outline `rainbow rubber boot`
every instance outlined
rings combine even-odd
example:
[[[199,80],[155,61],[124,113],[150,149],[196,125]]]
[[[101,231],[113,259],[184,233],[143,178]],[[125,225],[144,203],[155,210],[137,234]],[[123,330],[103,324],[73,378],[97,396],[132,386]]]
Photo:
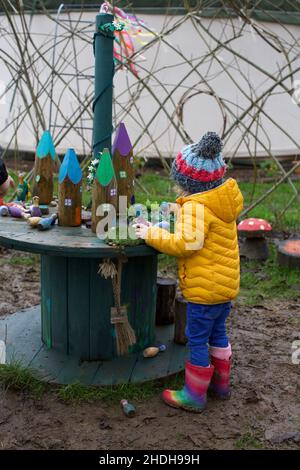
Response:
[[[229,399],[231,394],[230,385],[231,360],[231,358],[228,360],[223,360],[213,356],[211,356],[211,362],[214,367],[214,373],[209,388],[209,392],[219,398],[224,399]]]
[[[185,371],[185,384],[182,390],[177,391],[169,390],[165,390],[162,395],[164,402],[170,406],[177,408],[181,408],[188,411],[198,412],[198,413],[202,412],[206,405],[207,390],[212,378],[214,371],[214,366],[204,367],[193,365],[187,361]]]

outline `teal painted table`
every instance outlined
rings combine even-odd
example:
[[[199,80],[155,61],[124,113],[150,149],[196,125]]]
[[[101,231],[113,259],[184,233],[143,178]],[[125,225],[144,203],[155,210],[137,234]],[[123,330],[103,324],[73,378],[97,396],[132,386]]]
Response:
[[[168,375],[182,369],[187,348],[173,344],[173,326],[155,328],[157,261],[157,252],[146,245],[123,248],[122,253],[128,258],[123,267],[121,305],[127,305],[129,321],[136,333],[137,343],[128,356],[121,358],[117,357],[115,345],[114,328],[110,320],[110,310],[114,303],[111,280],[106,280],[98,274],[99,263],[106,258],[116,259],[121,253],[119,248],[111,247],[100,240],[86,228],[69,228],[56,226],[49,231],[41,232],[30,228],[24,221],[10,218],[0,218],[0,245],[8,248],[41,254],[41,308],[28,320],[26,337],[18,351],[17,358],[25,355],[27,363],[49,375],[50,370],[57,370],[50,379],[62,383],[78,379],[82,376],[84,382],[101,384],[145,380]],[[153,345],[156,340],[168,344],[168,352],[159,354],[156,359],[143,359],[142,352],[145,347]],[[5,320],[15,334],[10,337],[10,350],[14,351],[14,338],[23,334],[18,327],[22,312],[9,317]],[[94,372],[99,369],[98,378],[91,379],[91,368]],[[42,336],[37,344],[37,322]],[[64,366],[64,373],[57,374],[62,362]],[[81,373],[88,369],[88,375]],[[25,351],[29,344],[29,351]]]

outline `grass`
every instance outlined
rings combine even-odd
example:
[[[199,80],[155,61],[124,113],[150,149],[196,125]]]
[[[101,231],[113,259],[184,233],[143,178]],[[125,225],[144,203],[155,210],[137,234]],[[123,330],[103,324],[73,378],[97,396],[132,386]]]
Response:
[[[17,255],[12,255],[10,258],[0,259],[0,266],[6,264],[14,265],[19,266],[30,266],[37,265],[39,262],[39,256],[34,254],[30,255],[24,255],[20,256],[19,254]]]
[[[270,247],[270,257],[264,264],[260,261],[241,261],[241,290],[238,299],[238,303],[251,306],[275,298],[280,299],[299,300],[300,294],[300,270],[283,267],[279,266],[276,259],[276,250],[272,244]]]
[[[39,399],[47,393],[66,404],[70,404],[77,405],[86,402],[103,402],[108,404],[117,403],[123,398],[137,402],[145,401],[150,399],[155,396],[159,395],[164,387],[179,388],[183,386],[183,375],[182,373],[163,381],[151,381],[144,383],[142,388],[140,384],[126,384],[114,386],[100,387],[85,386],[78,381],[64,386],[51,386],[41,380],[37,373],[29,368],[24,367],[20,362],[12,362],[5,365],[0,365],[0,384],[6,388],[25,393],[34,398]]]
[[[279,217],[280,213],[285,207],[294,193],[288,183],[282,183],[276,190],[257,207],[248,213],[246,217],[252,217],[265,218],[272,224],[274,229],[290,231],[300,230],[300,222],[299,211],[300,207],[299,200],[296,199],[290,207],[285,212],[282,218]],[[161,172],[154,173],[147,172],[141,177],[140,181],[149,194],[148,195],[137,187],[136,197],[138,202],[145,203],[147,199],[154,201],[161,202],[166,200],[171,202],[175,201],[176,197],[174,183],[170,180],[168,176],[164,176]],[[246,207],[252,202],[272,187],[272,183],[257,183],[254,188],[252,182],[240,182],[239,185],[244,197]],[[300,181],[295,181],[294,184],[300,191]]]
[[[234,446],[236,450],[257,449],[263,449],[263,445],[254,434],[250,431],[248,431],[239,438],[236,442]]]
[[[35,372],[29,368],[24,368],[20,362],[14,361],[7,365],[0,365],[0,382],[4,387],[18,391],[22,391],[27,393],[31,396],[35,398],[39,398],[45,393],[47,389],[47,385],[43,383]]]

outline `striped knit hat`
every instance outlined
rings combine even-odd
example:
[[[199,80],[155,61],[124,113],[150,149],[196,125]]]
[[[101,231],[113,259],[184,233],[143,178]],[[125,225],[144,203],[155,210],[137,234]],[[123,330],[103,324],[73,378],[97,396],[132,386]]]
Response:
[[[207,132],[197,144],[192,144],[184,148],[177,156],[173,163],[171,171],[171,175],[176,182],[180,186],[190,193],[196,193],[206,191],[214,188],[223,183],[223,177],[226,171],[226,165],[222,157],[221,152],[223,145],[221,138],[214,132]]]

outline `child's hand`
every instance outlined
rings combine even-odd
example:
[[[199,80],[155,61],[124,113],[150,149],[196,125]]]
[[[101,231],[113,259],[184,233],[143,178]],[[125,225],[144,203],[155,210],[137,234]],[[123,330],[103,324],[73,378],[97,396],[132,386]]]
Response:
[[[135,230],[136,235],[138,238],[145,239],[147,234],[148,230],[152,224],[151,225],[148,221],[147,225],[142,223],[138,223],[134,225],[133,226],[133,227]]]

